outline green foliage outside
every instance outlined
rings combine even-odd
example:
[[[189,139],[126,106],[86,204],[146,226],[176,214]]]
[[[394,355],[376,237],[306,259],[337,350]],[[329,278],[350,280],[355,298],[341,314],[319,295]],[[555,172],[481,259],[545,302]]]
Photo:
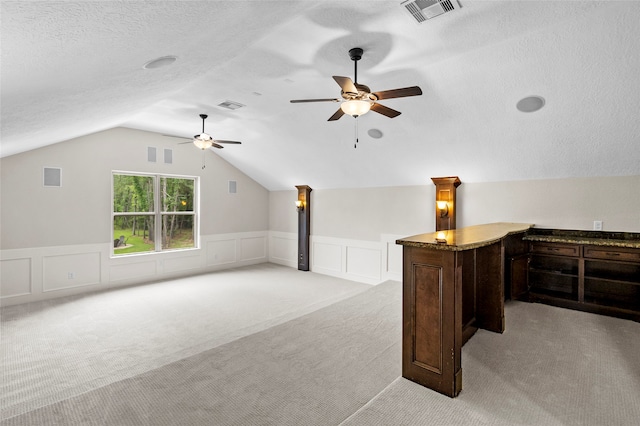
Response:
[[[162,239],[162,249],[170,249],[189,248],[194,247],[194,205],[195,183],[193,179],[161,177],[159,182],[160,200],[160,206],[154,206],[154,193],[156,189],[155,177],[151,176],[119,175],[114,176],[114,188],[113,207],[115,215],[113,236],[114,242],[124,235],[125,247],[114,247],[114,254],[118,255],[132,253],[154,251],[155,247],[154,237],[156,232],[155,226],[159,226]],[[163,213],[184,212],[187,214],[153,214],[158,210]],[[116,213],[141,213],[138,215],[120,215]]]

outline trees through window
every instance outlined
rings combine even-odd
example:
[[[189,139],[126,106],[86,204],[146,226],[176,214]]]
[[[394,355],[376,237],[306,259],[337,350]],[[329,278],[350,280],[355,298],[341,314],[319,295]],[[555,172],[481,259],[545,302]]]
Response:
[[[119,172],[113,172],[113,206],[112,210],[113,254],[118,255],[192,248],[197,247],[197,202],[196,198],[197,178],[165,175],[150,175]]]

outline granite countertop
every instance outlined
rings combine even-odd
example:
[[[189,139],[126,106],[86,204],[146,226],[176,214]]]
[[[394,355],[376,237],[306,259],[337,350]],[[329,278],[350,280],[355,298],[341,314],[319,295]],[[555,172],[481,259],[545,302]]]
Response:
[[[502,223],[497,223],[473,226],[446,231],[441,231],[446,239],[446,243],[441,243],[435,242],[439,232],[421,234],[403,238],[396,241],[398,245],[449,251],[460,251],[474,249],[490,245],[511,234],[525,232],[533,226],[532,224],[512,223]]]
[[[640,239],[630,238],[609,238],[601,236],[595,237],[596,236],[566,235],[546,235],[532,234],[524,237],[525,241],[577,244],[601,246],[606,247],[616,247],[640,249]]]

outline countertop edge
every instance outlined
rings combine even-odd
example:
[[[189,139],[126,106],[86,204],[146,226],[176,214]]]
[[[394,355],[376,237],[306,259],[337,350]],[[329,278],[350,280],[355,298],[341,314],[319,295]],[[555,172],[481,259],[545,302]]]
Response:
[[[533,227],[533,224],[507,223],[504,224],[516,225],[520,225],[522,228],[508,230],[498,233],[486,240],[468,243],[463,245],[458,245],[439,243],[435,241],[431,242],[412,241],[403,238],[396,240],[396,244],[409,247],[423,248],[427,248],[435,250],[450,251],[462,251],[475,249],[485,247],[493,244],[511,235],[525,232]],[[484,225],[475,225],[479,227]],[[494,224],[485,224],[488,225],[496,225]],[[459,228],[463,230],[467,228]],[[432,233],[426,233],[427,235]]]
[[[624,240],[600,238],[591,238],[577,237],[561,236],[539,235],[528,235],[523,238],[526,241],[542,242],[559,243],[576,244],[609,247],[616,247],[625,248],[640,249],[640,241]]]

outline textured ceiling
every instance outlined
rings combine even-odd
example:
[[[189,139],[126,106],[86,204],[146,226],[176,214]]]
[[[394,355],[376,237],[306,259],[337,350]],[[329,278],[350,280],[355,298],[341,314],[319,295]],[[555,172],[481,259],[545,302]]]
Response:
[[[207,130],[214,138],[240,140],[244,143],[210,153],[221,156],[270,190],[289,189],[300,184],[328,188],[426,184],[432,176],[458,175],[466,183],[567,177],[640,175],[640,24],[640,1],[460,1],[462,8],[419,24],[396,1],[1,1],[1,81],[2,157],[118,126],[189,137],[200,130],[199,113],[208,113]],[[403,113],[393,120],[373,112],[358,118],[359,148],[353,149],[357,121],[347,115],[335,122],[326,121],[339,106],[334,103],[290,104],[289,99],[339,97],[341,91],[331,75],[353,76],[353,63],[346,52],[354,46],[366,50],[358,66],[358,80],[376,91],[419,85],[424,95],[380,102]],[[529,94],[546,98],[545,108],[533,113],[520,113],[514,105]],[[172,54],[179,59],[169,67],[147,70],[141,68],[148,60]],[[216,106],[227,99],[247,105],[233,112]],[[366,131],[379,128],[384,137],[373,140]]]

